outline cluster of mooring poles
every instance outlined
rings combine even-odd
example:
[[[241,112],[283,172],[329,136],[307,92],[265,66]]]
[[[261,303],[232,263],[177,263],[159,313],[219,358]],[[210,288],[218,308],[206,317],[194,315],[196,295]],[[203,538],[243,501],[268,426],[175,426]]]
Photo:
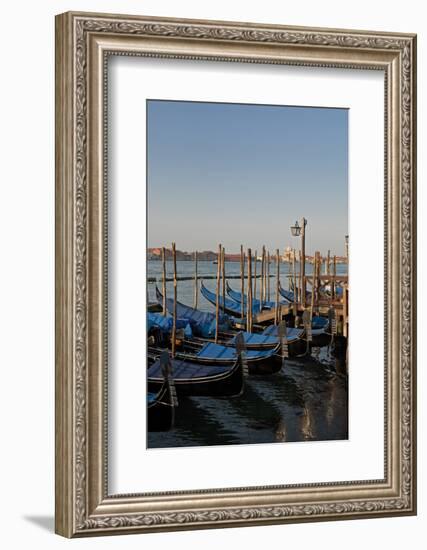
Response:
[[[310,338],[313,314],[328,315],[332,329],[344,336],[348,337],[348,275],[337,275],[337,255],[331,256],[330,249],[324,257],[317,250],[313,257],[305,257],[305,229],[306,221],[303,217],[301,227],[297,222],[291,229],[293,235],[299,236],[302,229],[302,241],[297,260],[297,252],[294,248],[287,256],[281,256],[278,248],[273,255],[263,245],[260,259],[256,250],[254,256],[250,247],[245,253],[243,245],[240,245],[240,277],[235,275],[228,278],[240,279],[241,302],[240,307],[240,323],[248,332],[252,332],[254,323],[271,322],[278,326],[285,315],[292,314],[295,325],[302,323],[308,335],[307,342]],[[167,278],[166,267],[166,248],[162,247],[162,307],[163,315],[167,314],[166,295],[166,281],[173,281],[172,342],[172,356],[175,355],[177,328],[177,280],[190,280],[189,276],[179,278],[177,272],[176,244],[172,243],[171,249],[173,270],[173,279]],[[219,341],[220,309],[225,311],[227,278],[225,265],[226,261],[225,248],[219,243],[217,253],[215,323],[215,342]],[[198,309],[199,280],[207,277],[200,276],[198,270],[198,252],[194,251],[194,293],[193,308]],[[283,291],[280,284],[281,263],[288,263],[288,296],[286,304],[282,301]],[[276,284],[273,303],[271,302],[271,278],[275,278]],[[311,276],[306,274],[306,262],[313,265]],[[273,261],[276,265],[276,275],[271,274],[270,266]],[[348,265],[348,236],[346,236],[346,262]],[[259,299],[257,299],[257,279],[259,279]],[[257,274],[258,259],[261,264],[261,271]],[[311,292],[306,291],[309,284]],[[264,310],[266,303],[270,306]]]

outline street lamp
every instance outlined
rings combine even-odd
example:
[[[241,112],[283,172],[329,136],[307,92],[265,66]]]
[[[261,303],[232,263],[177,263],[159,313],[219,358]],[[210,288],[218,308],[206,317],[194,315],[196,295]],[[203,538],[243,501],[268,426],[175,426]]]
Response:
[[[301,235],[301,265],[302,291],[302,297],[301,295],[302,306],[305,307],[306,293],[305,267],[305,228],[307,224],[307,220],[303,217],[301,221],[301,225],[298,224],[298,221],[295,222],[295,225],[290,227],[292,236],[297,237]]]
[[[301,227],[299,226],[298,221],[296,221],[294,226],[291,226],[291,232],[292,236],[299,236],[301,231]]]

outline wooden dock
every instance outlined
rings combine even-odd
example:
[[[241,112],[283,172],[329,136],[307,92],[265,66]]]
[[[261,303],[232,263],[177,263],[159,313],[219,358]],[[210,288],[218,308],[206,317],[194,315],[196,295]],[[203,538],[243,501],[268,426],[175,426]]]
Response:
[[[344,313],[344,306],[343,301],[336,300],[332,301],[322,300],[317,302],[314,311],[320,315],[327,316],[331,307],[336,311],[337,316],[342,317]],[[305,306],[301,303],[291,303],[288,305],[280,304],[279,317],[281,319],[295,312],[300,317],[305,310],[310,310],[311,306],[307,305]],[[265,309],[253,316],[253,324],[263,324],[275,321],[276,313],[276,307],[269,310]]]

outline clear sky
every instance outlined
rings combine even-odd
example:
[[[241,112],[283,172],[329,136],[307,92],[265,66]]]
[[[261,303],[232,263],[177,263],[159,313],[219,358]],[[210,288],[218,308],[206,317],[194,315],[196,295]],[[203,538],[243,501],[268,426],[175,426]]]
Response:
[[[344,237],[348,232],[348,111],[344,109],[163,101],[149,100],[147,104],[148,214],[148,247],[167,246],[174,240],[179,250],[216,250],[217,244],[222,243],[228,253],[239,252],[240,244],[259,251],[264,243],[270,251],[288,246],[299,248],[300,240],[290,235],[290,226],[303,216],[307,219],[306,246],[308,255],[318,249],[324,254],[329,249],[337,255],[344,255]]]

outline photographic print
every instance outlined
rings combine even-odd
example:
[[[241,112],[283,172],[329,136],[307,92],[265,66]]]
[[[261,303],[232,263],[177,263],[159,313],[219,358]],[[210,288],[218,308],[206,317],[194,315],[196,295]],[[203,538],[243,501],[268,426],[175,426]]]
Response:
[[[348,109],[339,108],[154,100],[147,100],[147,448],[341,440],[348,439],[349,236],[348,231]]]
[[[56,17],[56,207],[55,531],[62,536],[74,537],[416,515],[416,35],[403,33],[106,14],[67,12]]]

